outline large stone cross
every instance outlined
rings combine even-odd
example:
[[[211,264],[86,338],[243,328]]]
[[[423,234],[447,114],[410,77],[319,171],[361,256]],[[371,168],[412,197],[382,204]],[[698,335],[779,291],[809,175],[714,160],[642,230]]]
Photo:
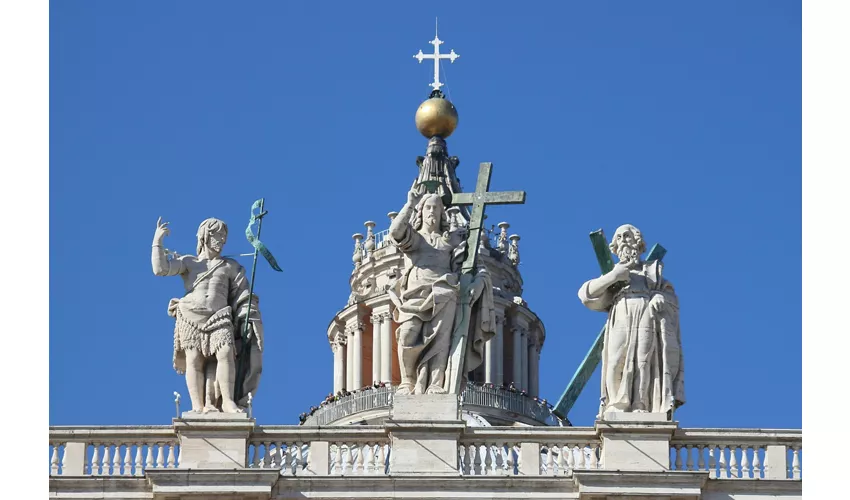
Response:
[[[560,418],[564,420],[601,360],[605,327],[603,326],[591,348],[572,378],[564,392],[555,406],[553,412]],[[590,238],[603,276],[612,270],[614,266],[612,255],[602,229],[590,232]],[[660,244],[654,244],[647,257],[646,262],[651,262],[655,260],[662,260],[667,251]],[[611,287],[622,287],[622,284],[616,284]]]
[[[447,373],[449,380],[449,393],[459,394],[462,390],[461,384],[464,372],[464,364],[466,357],[467,341],[472,304],[470,294],[471,287],[476,269],[479,244],[486,205],[513,204],[524,204],[526,195],[525,191],[488,192],[492,170],[492,163],[486,162],[480,165],[475,191],[471,193],[456,193],[452,195],[451,206],[472,205],[468,230],[466,255],[462,265],[460,281],[460,294],[461,302],[456,313]]]

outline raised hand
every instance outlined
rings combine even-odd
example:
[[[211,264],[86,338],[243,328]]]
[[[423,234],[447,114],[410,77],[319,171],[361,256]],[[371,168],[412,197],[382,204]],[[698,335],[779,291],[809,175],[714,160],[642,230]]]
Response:
[[[417,186],[417,182],[414,181],[408,193],[408,203],[412,206],[417,204],[424,194],[421,191],[421,187]]]
[[[170,234],[170,229],[166,226],[168,226],[169,222],[162,222],[162,218],[159,217],[157,222],[156,227],[154,238],[154,243],[159,244],[163,242],[164,237]]]

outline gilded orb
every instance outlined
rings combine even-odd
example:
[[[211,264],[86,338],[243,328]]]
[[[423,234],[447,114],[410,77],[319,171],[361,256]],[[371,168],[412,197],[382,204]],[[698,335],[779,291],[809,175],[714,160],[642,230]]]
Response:
[[[434,97],[423,102],[419,107],[415,116],[415,124],[420,133],[427,138],[438,136],[444,139],[450,136],[456,128],[458,121],[458,114],[456,109],[452,103],[444,98]]]

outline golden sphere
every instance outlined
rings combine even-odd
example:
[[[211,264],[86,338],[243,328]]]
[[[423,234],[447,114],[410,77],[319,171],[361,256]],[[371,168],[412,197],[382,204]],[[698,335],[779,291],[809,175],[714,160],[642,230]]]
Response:
[[[438,136],[444,139],[450,136],[456,128],[458,121],[458,114],[456,109],[452,103],[446,99],[435,97],[424,101],[419,107],[415,115],[415,124],[420,133],[427,138]]]

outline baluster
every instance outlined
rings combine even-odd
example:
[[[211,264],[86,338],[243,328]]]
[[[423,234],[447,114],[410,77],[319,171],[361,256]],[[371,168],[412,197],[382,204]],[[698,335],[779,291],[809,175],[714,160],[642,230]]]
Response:
[[[675,470],[682,470],[682,456],[681,458],[682,451],[681,453],[682,445],[677,443],[674,447],[676,451],[675,452],[675,459],[674,466]]]
[[[753,445],[753,459],[752,463],[753,467],[753,477],[758,479],[762,477],[761,462],[759,455],[759,451],[761,447],[758,445]]]
[[[505,470],[506,463],[505,459],[504,454],[505,443],[497,443],[496,444],[494,469],[497,475],[503,475],[507,472]]]
[[[582,470],[586,469],[586,459],[585,450],[583,444],[579,443],[577,447],[579,454],[578,460],[576,466],[577,469]]]
[[[557,452],[555,450],[555,445],[554,443],[550,445],[549,467],[551,468],[550,473],[553,476],[565,474],[566,461],[565,452],[564,454],[565,445],[561,444],[557,446]],[[557,453],[556,457],[555,453]]]
[[[364,464],[365,459],[364,454],[364,446],[361,444],[357,444],[357,450],[358,454],[357,455],[356,468],[357,472],[361,475],[366,475]]]
[[[100,476],[99,463],[99,443],[92,443],[94,449],[91,461],[90,470],[90,474],[94,476]]]
[[[295,447],[296,459],[293,468],[293,475],[297,474],[301,470],[304,468],[304,464],[303,447],[304,443],[300,441],[295,441]]]
[[[709,463],[708,461],[709,471],[709,479],[716,479],[718,476],[716,468],[717,464],[716,462],[715,449],[718,448],[716,445],[709,445],[708,447]]]
[[[156,459],[156,468],[161,469],[165,467],[165,454],[164,443],[157,443],[158,451]]]
[[[795,445],[791,447],[793,451],[792,464],[792,475],[793,479],[801,479],[801,468],[799,452],[800,452],[800,445]]]
[[[507,475],[516,475],[517,460],[515,459],[514,446],[512,443],[507,443],[507,455],[506,459],[507,463]]]
[[[112,445],[108,443],[104,443],[104,447],[102,461],[102,470],[101,475],[111,475],[110,468],[109,470],[110,464],[110,453]]]
[[[260,464],[260,468],[265,469],[270,467],[271,459],[272,461],[271,454],[271,443],[267,441],[263,441],[263,453]]]
[[[736,453],[738,446],[736,445],[729,445],[730,452],[729,469],[731,477],[737,478],[740,477],[737,460]]]
[[[555,463],[558,467],[557,473],[553,470],[552,474],[557,474],[562,476],[566,475],[568,471],[567,468],[567,443],[562,443],[558,448],[558,458],[555,459]]]
[[[687,470],[692,471],[694,470],[694,464],[692,456],[692,450],[693,446],[692,444],[688,444],[687,446],[686,444],[686,464]]]
[[[112,461],[112,475],[118,476],[121,475],[121,465],[120,444],[116,442],[112,456],[113,460]]]
[[[346,458],[343,471],[343,474],[347,473],[353,475],[354,473],[354,462],[355,460],[353,446],[346,444]]]
[[[286,451],[284,447],[284,443],[280,442],[273,442],[271,443],[274,447],[274,451],[271,463],[273,468],[275,468],[279,470],[283,470],[285,466]]]
[[[472,445],[473,462],[472,460],[473,468],[473,475],[481,475],[481,463],[480,448],[481,446],[478,442]]]
[[[60,443],[52,443],[51,466],[51,476],[59,475],[59,449]]]
[[[366,464],[366,469],[365,474],[374,475],[375,471],[375,456],[374,443],[367,442],[365,446],[366,454],[365,460]]]
[[[493,468],[494,466],[494,462],[492,454],[492,446],[488,444],[484,447],[485,453],[484,460],[485,458],[484,470],[484,475],[493,475],[495,472]]]
[[[591,450],[590,461],[590,468],[593,470],[599,469],[598,456],[599,447],[597,443],[593,443],[589,445]]]
[[[562,454],[566,452],[566,469],[561,473],[567,475],[572,475],[575,468],[575,464],[574,449],[573,444],[566,444],[561,448]]]
[[[473,463],[474,459],[474,450],[473,452],[474,445],[467,443],[464,447],[464,474],[469,475],[475,474],[474,473]]]
[[[329,452],[331,460],[330,469],[330,475],[336,475],[340,473],[341,453],[341,448],[338,443],[331,443],[329,446]],[[334,454],[334,448],[336,449]]]
[[[544,466],[544,474],[554,476],[556,472],[555,470],[554,457],[554,444],[551,443],[547,445],[547,449],[546,460]]]
[[[284,469],[289,473],[295,475],[297,467],[295,464],[297,457],[296,443],[292,442],[287,444],[284,453],[284,457],[282,467]],[[338,446],[337,451],[337,459],[336,461],[339,465],[339,452],[340,448]]]
[[[749,478],[751,472],[750,467],[750,463],[747,451],[748,449],[748,445],[742,445],[741,448],[742,461],[741,462],[741,478]]]
[[[705,470],[704,449],[704,445],[697,445],[697,450],[698,457],[697,466],[697,470],[701,471]]]
[[[125,454],[123,462],[121,469],[121,475],[132,475],[132,452],[131,454],[132,443],[127,443],[125,446]]]
[[[172,442],[168,444],[167,468],[176,468],[176,463],[175,452],[176,444]]]
[[[147,453],[145,465],[145,469],[151,469],[155,468],[154,463],[155,450],[153,444],[147,444]]]
[[[136,444],[136,451],[134,465],[134,476],[143,476],[143,466],[142,451],[143,443],[139,442],[134,444]]]
[[[718,445],[719,451],[719,471],[718,478],[729,477],[729,471],[727,467],[726,454],[726,445],[721,444]]]

